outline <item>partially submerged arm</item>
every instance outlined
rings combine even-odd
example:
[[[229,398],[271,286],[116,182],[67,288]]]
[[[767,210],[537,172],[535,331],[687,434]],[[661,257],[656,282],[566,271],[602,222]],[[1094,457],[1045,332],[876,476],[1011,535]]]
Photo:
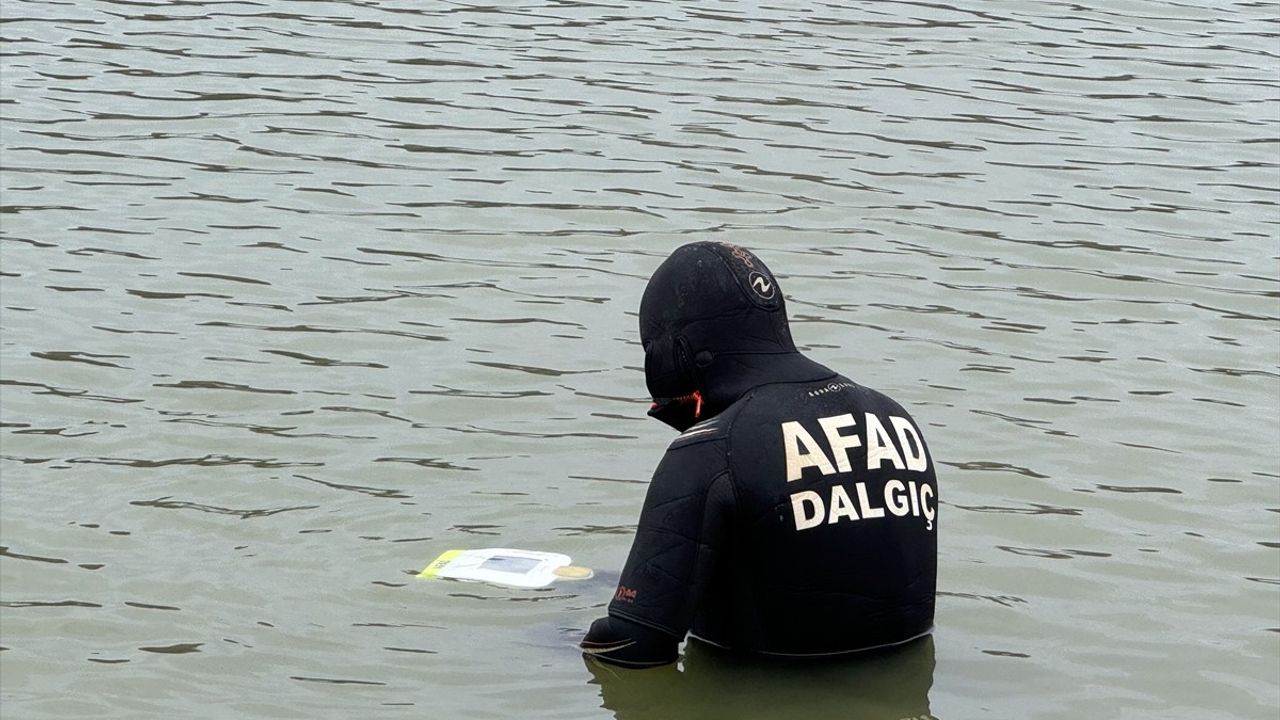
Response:
[[[721,443],[714,434],[694,436],[691,431],[689,441],[677,439],[659,464],[647,494],[633,545],[607,616],[594,622],[581,645],[583,652],[605,662],[632,667],[649,667],[675,662],[678,646],[692,623],[700,599],[710,578],[720,549],[734,498]]]

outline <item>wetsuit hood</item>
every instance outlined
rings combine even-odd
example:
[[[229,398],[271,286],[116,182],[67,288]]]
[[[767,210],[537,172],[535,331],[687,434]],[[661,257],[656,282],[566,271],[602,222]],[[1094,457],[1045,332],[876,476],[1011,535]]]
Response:
[[[682,431],[698,421],[721,412],[750,389],[765,383],[815,380],[835,374],[801,355],[794,345],[787,320],[784,297],[773,274],[758,257],[744,248],[724,243],[696,242],[677,248],[653,274],[644,292],[639,313],[640,334],[645,353],[645,380],[654,404],[649,414]]]

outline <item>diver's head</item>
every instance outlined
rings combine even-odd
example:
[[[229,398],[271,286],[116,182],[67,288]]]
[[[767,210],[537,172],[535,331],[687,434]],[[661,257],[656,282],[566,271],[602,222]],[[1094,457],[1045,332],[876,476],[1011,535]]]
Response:
[[[744,356],[763,356],[796,352],[788,326],[782,293],[773,274],[753,253],[734,245],[706,241],[687,244],[677,249],[656,269],[644,292],[639,312],[640,334],[645,353],[646,382],[654,405],[649,414],[681,430],[723,409],[707,394],[710,386],[727,381],[716,374],[729,373],[727,359],[751,360]]]

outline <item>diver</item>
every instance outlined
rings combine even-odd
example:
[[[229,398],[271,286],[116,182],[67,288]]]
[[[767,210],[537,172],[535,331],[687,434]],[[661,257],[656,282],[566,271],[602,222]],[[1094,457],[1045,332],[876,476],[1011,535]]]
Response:
[[[680,431],[654,472],[640,516],[636,535],[606,616],[594,621],[580,646],[585,655],[626,667],[651,667],[673,663],[686,634],[709,645],[745,653],[788,656],[836,655],[902,644],[932,632],[937,564],[938,491],[933,462],[918,425],[899,403],[803,356],[794,345],[778,280],[754,253],[726,243],[696,242],[678,248],[654,271],[641,300],[639,319],[646,383],[653,402],[648,414]]]

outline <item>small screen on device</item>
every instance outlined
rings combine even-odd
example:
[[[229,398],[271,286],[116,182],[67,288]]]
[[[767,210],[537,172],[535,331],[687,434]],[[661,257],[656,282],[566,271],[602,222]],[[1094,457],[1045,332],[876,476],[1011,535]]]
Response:
[[[518,574],[527,572],[539,564],[539,559],[496,555],[486,560],[479,567],[484,570],[491,570]]]

